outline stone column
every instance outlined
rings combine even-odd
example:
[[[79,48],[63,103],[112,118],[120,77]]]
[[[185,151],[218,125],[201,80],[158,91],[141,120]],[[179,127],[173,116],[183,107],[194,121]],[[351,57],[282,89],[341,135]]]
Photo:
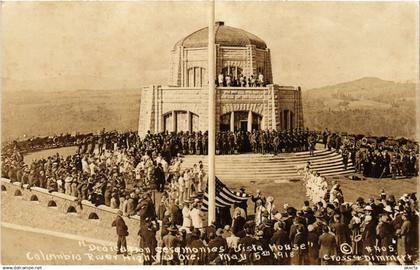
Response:
[[[233,132],[235,128],[234,123],[235,125],[234,115],[234,111],[232,111],[230,117],[230,131],[231,131]]]
[[[159,128],[160,128],[159,132],[163,132],[166,131],[165,128],[165,119],[164,115],[161,115],[160,118],[160,124]]]
[[[253,120],[252,111],[249,111],[248,114],[247,129],[248,132],[252,132],[252,124]]]
[[[159,121],[160,117],[159,110],[159,98],[158,87],[154,87],[155,106],[154,115],[155,113],[155,118],[154,133],[158,133],[159,131]]]
[[[190,111],[187,111],[187,129],[190,133],[192,130],[192,115]]]
[[[174,111],[172,111],[172,132],[176,132],[177,130],[177,119],[176,112]]]

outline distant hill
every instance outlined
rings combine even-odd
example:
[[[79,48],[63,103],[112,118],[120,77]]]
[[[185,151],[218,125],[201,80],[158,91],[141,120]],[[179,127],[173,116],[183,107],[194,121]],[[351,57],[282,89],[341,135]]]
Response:
[[[59,91],[65,85],[58,87],[49,87],[49,91],[23,90],[19,91],[6,88],[2,92],[2,141],[23,136],[47,135],[78,131],[83,132],[94,132],[101,129],[137,130],[141,88],[134,88],[107,90],[73,90]],[[323,129],[327,127],[331,130],[365,134],[415,137],[416,131],[416,101],[417,85],[412,83],[399,83],[373,78],[363,78],[358,80],[320,88],[303,90],[303,103],[305,126],[314,129]],[[68,89],[72,89],[71,82]]]
[[[113,90],[80,90],[58,91],[36,91],[32,90],[18,91],[2,91],[2,141],[23,136],[33,136],[57,134],[76,131],[85,132],[95,132],[104,128],[108,130],[116,129],[119,130],[136,130],[138,125],[138,117],[140,102],[141,89],[117,89]]]
[[[418,98],[418,85],[414,83],[400,83],[382,80],[378,78],[367,77],[357,80],[314,89],[309,89],[303,92],[303,102],[305,126],[316,129],[322,129],[327,127],[331,130],[338,131],[344,131],[375,135],[404,136],[415,138],[418,119],[415,118],[418,113],[416,102]]]

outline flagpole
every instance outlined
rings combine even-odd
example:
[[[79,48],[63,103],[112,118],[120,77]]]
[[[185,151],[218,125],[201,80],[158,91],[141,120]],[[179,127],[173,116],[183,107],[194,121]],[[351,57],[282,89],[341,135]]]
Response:
[[[215,134],[216,130],[215,123],[215,110],[216,106],[215,101],[215,55],[215,34],[214,30],[215,22],[215,0],[209,0],[209,9],[208,54],[208,82],[209,80],[208,105],[209,109],[208,110],[208,225],[211,225],[216,219],[215,196],[215,139],[216,141]]]

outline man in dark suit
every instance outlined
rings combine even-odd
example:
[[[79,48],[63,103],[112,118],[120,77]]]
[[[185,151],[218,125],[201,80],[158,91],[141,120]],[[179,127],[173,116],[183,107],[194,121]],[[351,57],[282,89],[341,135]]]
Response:
[[[314,265],[319,265],[319,236],[315,230],[314,231],[314,227],[311,223],[311,225],[308,225],[308,232],[307,236],[308,244],[307,242],[308,248],[308,252],[307,263],[305,264]]]
[[[240,263],[243,265],[254,265],[255,263],[255,258],[253,250],[252,252],[252,247],[257,245],[257,241],[253,236],[254,233],[252,224],[246,223],[244,229],[246,234],[247,235],[239,239],[239,245],[243,248],[241,251],[241,255],[245,259]]]
[[[190,256],[187,260],[186,264],[189,265],[203,265],[207,264],[207,251],[204,244],[202,239],[200,238],[201,234],[199,230],[198,229],[194,229],[191,235],[191,242],[186,246],[194,250],[195,250],[199,251],[194,253],[195,256]]]
[[[388,256],[393,255],[392,252],[395,248],[393,243],[394,229],[390,221],[388,214],[382,214],[380,218],[379,224],[378,224],[376,229],[377,235],[378,241],[379,239],[379,244],[378,244],[381,249],[381,255]]]
[[[408,163],[407,167],[408,175],[411,176],[416,176],[416,168],[415,170],[416,162],[417,160],[415,155],[413,151],[410,151],[408,159]]]
[[[326,259],[332,256],[335,256],[337,253],[337,249],[336,240],[334,236],[329,232],[329,227],[325,226],[323,228],[323,233],[319,238],[319,257],[321,260],[321,264],[324,265],[331,264],[331,261]]]
[[[165,181],[165,174],[161,163],[158,163],[158,165],[155,170],[154,173],[155,173],[155,177],[158,190],[158,191],[162,193],[164,191]]]
[[[340,216],[341,215],[337,214],[333,216],[334,223],[330,225],[332,231],[335,235],[336,242],[338,247],[345,243],[348,244],[350,243],[350,232],[347,224],[342,223],[340,220]]]
[[[138,214],[143,221],[147,218],[151,220],[155,220],[156,219],[156,215],[155,206],[151,198],[150,197],[150,193],[148,192],[144,192],[146,193],[143,193],[140,200],[137,204],[136,208],[134,212]]]
[[[117,254],[122,254],[121,249],[122,246],[124,249],[124,256],[127,256],[128,248],[127,250],[126,236],[128,236],[128,228],[123,218],[122,217],[123,213],[120,209],[117,213],[117,218],[113,221],[112,226],[116,228],[116,232],[118,237],[117,244]]]
[[[306,260],[307,254],[307,237],[305,234],[305,227],[301,224],[298,223],[296,227],[296,232],[293,239],[293,248],[297,250],[294,251],[294,255],[291,259],[291,264],[294,265],[304,265]]]
[[[140,228],[138,234],[140,237],[140,248],[145,249],[149,248],[150,250],[150,254],[145,253],[147,254],[145,255],[150,255],[149,260],[145,260],[145,265],[149,265],[153,263],[153,258],[156,254],[157,241],[156,237],[156,233],[159,229],[159,223],[155,221],[151,221],[148,217],[144,222],[141,222]]]
[[[283,221],[279,221],[274,225],[274,229],[275,231],[271,239],[271,244],[274,244],[276,248],[275,250],[277,259],[276,262],[280,265],[288,265],[290,260],[289,257],[289,251],[285,247],[290,245],[290,242],[288,234],[286,230],[286,223]]]
[[[232,232],[235,236],[244,229],[244,226],[246,222],[245,218],[244,218],[241,216],[239,210],[236,214],[236,216],[233,221],[232,230]]]
[[[208,255],[208,261],[211,265],[213,263],[215,264],[219,264],[223,263],[221,262],[219,254],[223,254],[223,253],[227,252],[227,241],[222,236],[224,232],[223,229],[219,228],[214,235],[213,231],[209,234],[209,238],[210,240],[208,244],[209,249],[211,250]]]
[[[173,250],[175,248],[180,246],[180,241],[178,237],[177,236],[177,228],[176,226],[172,224],[172,225],[167,228],[169,229],[167,229],[169,233],[162,237],[162,247],[167,248],[165,251],[162,255],[163,264],[166,265],[175,265],[179,263],[179,259],[177,255]]]

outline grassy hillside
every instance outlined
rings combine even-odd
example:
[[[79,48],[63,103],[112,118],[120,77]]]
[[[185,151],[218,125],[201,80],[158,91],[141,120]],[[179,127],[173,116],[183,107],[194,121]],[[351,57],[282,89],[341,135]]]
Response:
[[[137,129],[139,108],[140,104],[140,89],[126,89],[122,90],[85,90],[53,92],[31,91],[3,91],[2,96],[2,140],[23,136],[46,135],[77,131],[84,132],[93,132],[102,129],[133,130]]]
[[[415,138],[418,120],[417,116],[418,112],[416,103],[418,87],[415,83],[398,83],[390,81],[386,81],[376,78],[363,78],[358,80],[320,88],[307,90],[303,92],[303,101],[305,125],[310,128],[321,129],[328,127],[332,130],[375,135],[404,136]]]

